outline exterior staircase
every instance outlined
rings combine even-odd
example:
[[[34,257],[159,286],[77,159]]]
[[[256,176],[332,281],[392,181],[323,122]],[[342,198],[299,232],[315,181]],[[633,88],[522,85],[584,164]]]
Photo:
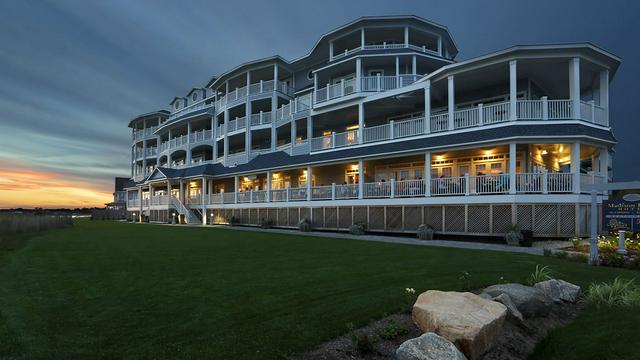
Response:
[[[184,205],[178,198],[174,197],[172,197],[172,203],[178,213],[184,215],[187,224],[201,224],[201,219],[202,218],[198,219],[198,215]]]

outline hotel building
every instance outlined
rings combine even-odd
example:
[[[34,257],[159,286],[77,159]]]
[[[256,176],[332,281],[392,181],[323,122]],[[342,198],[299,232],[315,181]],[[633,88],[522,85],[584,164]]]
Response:
[[[170,108],[141,115],[128,122],[132,130],[131,178],[126,185],[127,212],[136,221],[180,222],[198,224],[234,223],[257,226],[265,218],[278,227],[297,227],[301,219],[308,219],[314,229],[345,230],[353,223],[363,222],[370,232],[414,232],[421,223],[431,225],[438,234],[501,235],[514,223],[540,237],[561,237],[587,234],[590,204],[584,185],[611,180],[611,155],[616,142],[609,121],[609,85],[620,63],[620,58],[590,43],[551,45],[518,45],[464,61],[456,61],[458,47],[447,28],[415,16],[362,17],[321,36],[306,55],[292,61],[275,56],[238,65],[170,102]]]

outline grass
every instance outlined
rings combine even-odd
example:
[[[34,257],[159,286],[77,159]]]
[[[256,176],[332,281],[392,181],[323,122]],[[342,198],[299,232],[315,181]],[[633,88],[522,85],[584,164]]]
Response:
[[[420,292],[430,289],[459,290],[468,286],[477,288],[500,282],[502,276],[508,281],[526,282],[538,264],[551,266],[557,276],[586,288],[590,283],[632,278],[638,273],[622,269],[598,268],[552,258],[529,255],[405,245],[263,233],[78,220],[75,227],[45,232],[30,239],[28,245],[19,251],[0,253],[0,324],[0,358],[173,358],[278,359],[306,350],[346,332],[348,322],[360,327],[376,318],[402,309],[407,286]],[[554,333],[536,352],[537,358],[608,358],[607,348],[615,346],[616,358],[632,358],[637,355],[629,339],[636,337],[640,312],[590,307],[577,321],[584,326],[571,325]],[[574,345],[579,342],[588,356],[578,357]],[[472,276],[460,281],[460,271],[466,271]],[[610,328],[625,336],[610,337]]]

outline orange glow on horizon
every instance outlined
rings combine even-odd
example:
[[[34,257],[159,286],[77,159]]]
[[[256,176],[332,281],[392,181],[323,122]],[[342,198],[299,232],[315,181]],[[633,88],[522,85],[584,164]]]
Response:
[[[113,199],[112,193],[98,187],[94,187],[89,184],[78,181],[65,180],[63,176],[57,173],[17,167],[0,166],[0,208],[31,208],[35,207],[52,208],[102,207]]]

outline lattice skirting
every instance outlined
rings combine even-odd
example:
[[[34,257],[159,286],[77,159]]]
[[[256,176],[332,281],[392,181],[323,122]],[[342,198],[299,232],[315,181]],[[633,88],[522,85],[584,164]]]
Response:
[[[352,223],[364,223],[368,231],[379,232],[414,233],[420,224],[430,224],[437,233],[448,234],[502,236],[512,224],[518,224],[523,230],[532,230],[535,237],[554,237],[587,236],[589,231],[590,208],[589,204],[554,204],[494,204],[407,206],[366,206],[310,207],[252,208],[230,209],[208,209],[207,219],[217,224],[230,222],[232,218],[240,225],[259,225],[262,218],[271,219],[276,227],[296,228],[302,219],[308,219],[314,229],[325,230],[347,230]],[[166,211],[151,212],[151,221],[162,221],[168,218]]]

